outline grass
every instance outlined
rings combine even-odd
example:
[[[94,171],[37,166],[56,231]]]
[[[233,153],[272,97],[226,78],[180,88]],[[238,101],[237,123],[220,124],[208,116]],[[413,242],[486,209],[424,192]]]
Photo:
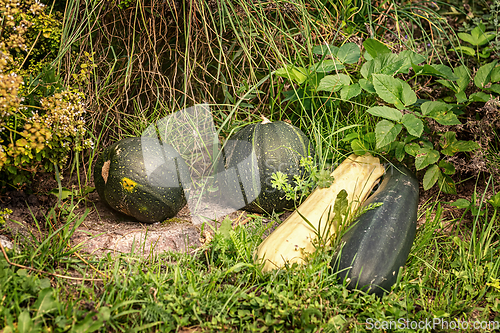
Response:
[[[98,257],[86,255],[68,242],[77,227],[86,218],[73,212],[77,204],[83,205],[85,201],[65,201],[64,206],[53,207],[42,221],[34,218],[37,233],[30,236],[30,245],[6,251],[0,257],[0,326],[3,332],[32,332],[218,331],[363,332],[369,330],[391,330],[381,325],[414,325],[431,321],[436,331],[451,331],[459,325],[480,323],[482,331],[495,331],[494,322],[500,322],[500,255],[498,205],[487,202],[498,185],[493,177],[477,182],[487,184],[475,190],[468,206],[457,210],[433,197],[419,210],[420,224],[408,261],[392,293],[380,299],[359,291],[350,291],[330,272],[329,265],[335,254],[330,248],[322,248],[313,255],[305,267],[295,266],[265,274],[253,261],[253,253],[275,217],[254,216],[248,224],[227,232],[218,231],[211,242],[188,253],[166,253],[142,257],[139,248],[128,254]],[[363,1],[324,2],[319,0],[305,1],[254,2],[221,0],[217,1],[165,2],[162,7],[158,1],[132,3],[123,9],[88,1],[81,7],[77,1],[69,1],[65,12],[60,51],[54,62],[66,77],[80,69],[76,66],[88,50],[95,62],[92,79],[79,87],[86,92],[94,111],[91,117],[91,132],[99,149],[122,137],[139,135],[152,123],[171,113],[200,102],[209,103],[219,137],[225,138],[237,128],[258,120],[261,113],[273,120],[287,119],[303,129],[315,144],[317,164],[325,168],[338,163],[350,150],[349,144],[342,141],[346,134],[372,132],[376,122],[363,111],[376,101],[362,95],[350,102],[332,99],[327,103],[318,98],[305,108],[304,101],[288,102],[283,94],[291,85],[272,73],[287,64],[307,67],[319,60],[311,51],[313,46],[331,43],[340,44],[348,38],[362,40],[373,34],[394,48],[429,49],[430,54],[440,62],[473,64],[473,60],[446,51],[458,42],[455,32],[443,19],[442,11],[430,5],[401,5],[393,1],[375,3]],[[91,184],[91,166],[98,150],[86,155],[77,154],[75,169],[85,168],[78,183],[82,188]],[[498,164],[496,149],[491,147],[491,161]],[[75,61],[70,51],[76,47],[79,53]],[[355,63],[349,70],[355,74],[359,69]],[[429,326],[414,331],[430,331]],[[82,10],[79,16],[69,14]]]

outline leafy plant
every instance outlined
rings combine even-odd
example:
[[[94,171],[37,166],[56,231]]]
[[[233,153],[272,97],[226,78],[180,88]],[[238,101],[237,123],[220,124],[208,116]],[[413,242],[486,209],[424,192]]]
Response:
[[[486,33],[486,26],[481,22],[473,29],[472,29],[471,33],[460,32],[457,34],[460,39],[472,45],[475,49],[470,47],[464,46],[459,46],[454,49],[455,52],[462,52],[470,56],[477,56],[478,64],[480,58],[489,58],[491,54],[491,48],[487,46],[482,49],[480,53],[479,47],[487,44],[496,37],[496,33],[492,31]]]
[[[428,121],[434,121],[443,126],[448,127],[461,124],[459,117],[463,108],[474,101],[488,101],[490,96],[480,91],[467,97],[465,91],[470,81],[470,74],[464,65],[453,69],[441,64],[422,64],[427,58],[408,49],[396,55],[384,44],[374,39],[366,39],[363,44],[366,51],[363,55],[364,61],[359,70],[361,78],[355,83],[355,72],[347,73],[345,65],[356,63],[359,59],[360,51],[357,45],[350,43],[345,44],[339,48],[331,45],[316,46],[313,51],[323,56],[323,60],[312,65],[309,69],[288,66],[277,71],[278,75],[284,76],[295,82],[300,88],[285,92],[285,101],[290,99],[319,98],[326,104],[330,100],[350,100],[356,98],[362,90],[379,98],[384,104],[368,106],[366,112],[375,117],[382,118],[375,126],[374,131],[362,134],[353,133],[345,137],[344,141],[350,143],[352,150],[358,154],[371,150],[392,155],[399,161],[412,156],[416,170],[425,170],[423,185],[426,190],[437,184],[447,193],[455,193],[455,185],[450,176],[456,172],[453,166],[445,159],[461,152],[472,152],[480,147],[476,142],[458,140],[454,131],[431,133]],[[436,76],[437,81],[455,92],[457,104],[450,104],[445,101],[418,100],[415,92],[408,82],[422,76]],[[480,67],[474,78],[475,85],[491,93],[497,90],[496,85],[488,85],[494,80],[500,80],[495,61]],[[401,78],[401,74],[409,75],[411,69],[414,75],[406,81]],[[324,60],[327,55],[332,58]]]

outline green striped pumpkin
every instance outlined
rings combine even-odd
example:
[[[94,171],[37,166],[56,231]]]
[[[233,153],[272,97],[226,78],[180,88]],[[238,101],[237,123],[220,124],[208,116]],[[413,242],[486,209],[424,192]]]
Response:
[[[100,198],[114,209],[125,214],[133,217],[142,222],[150,223],[162,221],[175,216],[186,203],[186,198],[181,183],[189,178],[189,173],[187,165],[174,148],[166,144],[161,144],[157,139],[142,137],[144,138],[125,138],[106,148],[97,160],[94,169],[94,183]]]
[[[274,172],[280,171],[288,176],[288,181],[293,183],[293,175],[303,175],[304,170],[300,166],[300,161],[302,157],[312,156],[314,153],[306,136],[301,130],[294,126],[282,121],[271,122],[264,117],[261,123],[247,125],[231,137],[224,147],[226,182],[226,200],[230,202],[234,208],[242,208],[248,211],[260,213],[266,212],[279,211],[289,208],[293,208],[295,202],[285,199],[285,193],[272,187],[271,178]]]

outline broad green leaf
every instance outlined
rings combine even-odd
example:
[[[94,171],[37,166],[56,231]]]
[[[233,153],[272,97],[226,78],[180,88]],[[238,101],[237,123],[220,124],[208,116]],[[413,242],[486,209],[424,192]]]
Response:
[[[423,186],[424,190],[427,190],[433,187],[438,180],[441,173],[440,169],[437,165],[433,164],[432,166],[428,168],[424,176],[423,181]]]
[[[286,78],[297,83],[297,84],[301,84],[306,81],[307,77],[307,71],[305,68],[301,67],[296,67],[292,65],[287,65],[284,67],[280,68],[275,71],[276,75]]]
[[[361,88],[369,93],[376,93],[376,91],[372,83],[369,81],[365,79],[361,79],[360,78],[359,83],[361,87]]]
[[[455,202],[451,202],[449,203],[450,205],[458,208],[461,209],[469,208],[471,206],[471,202],[470,201],[466,199],[460,198],[461,199],[457,199]]]
[[[317,72],[322,73],[340,70],[346,67],[336,60],[331,59],[327,59],[316,63],[311,66],[309,70],[312,72]]]
[[[490,82],[491,73],[493,69],[496,65],[497,61],[496,60],[492,62],[487,64],[480,67],[476,73],[474,79],[474,83],[477,87],[482,88],[484,88],[486,84]]]
[[[397,55],[392,53],[386,53],[380,55],[373,60],[376,64],[375,68],[380,68],[376,73],[391,75],[391,76],[397,74],[403,68],[405,63],[405,59],[401,58]]]
[[[465,103],[468,99],[464,91],[460,91],[460,92],[455,94],[457,101],[457,103]]]
[[[456,81],[458,79],[453,72],[453,70],[449,67],[445,65],[441,64],[433,64],[432,67],[440,73],[440,76],[452,81]]]
[[[500,207],[500,192],[498,192],[489,199],[488,198],[487,202],[490,203],[493,207],[498,208]]]
[[[486,28],[484,24],[480,23],[471,31],[471,35],[475,42],[473,45],[481,46],[486,44],[495,37],[495,33],[491,32],[486,32]]]
[[[402,112],[398,110],[390,107],[384,106],[375,106],[370,108],[365,112],[367,112],[374,116],[381,117],[386,119],[395,121],[400,122],[402,118]]]
[[[476,46],[477,44],[478,46],[477,41],[471,34],[465,33],[459,33],[457,34],[459,38],[468,43]]]
[[[30,316],[29,311],[24,310],[20,315],[19,314],[17,328],[19,333],[27,333],[31,331],[31,329],[33,322]]]
[[[490,80],[492,83],[499,82],[500,80],[500,66],[496,66],[496,67],[492,69],[491,73]]]
[[[323,56],[336,56],[339,49],[337,46],[331,45],[316,45],[318,46],[314,46],[312,50],[313,53],[316,54]]]
[[[460,124],[460,122],[454,113],[450,111],[452,107],[444,102],[438,101],[429,101],[421,104],[421,110],[423,115],[434,119],[442,125],[456,125]]]
[[[348,86],[344,86],[341,90],[340,94],[342,99],[347,100],[351,99],[351,98],[355,97],[361,93],[361,88],[359,83],[356,83]]]
[[[453,52],[462,53],[471,56],[475,56],[476,53],[474,49],[466,46],[459,46],[453,49],[450,49],[450,51],[455,51]]]
[[[436,80],[436,82],[440,83],[444,86],[455,92],[459,91],[458,90],[457,88],[459,88],[451,81],[446,80],[442,79],[438,79],[440,80]]]
[[[412,142],[405,145],[405,152],[410,155],[415,157],[418,153],[421,148],[417,143],[413,142]]]
[[[404,61],[403,62],[398,72],[399,73],[404,73],[408,74],[409,69],[412,67],[412,64],[417,64],[424,62],[426,59],[426,57],[410,50],[405,50],[401,52],[400,52],[398,56],[399,59]]]
[[[443,169],[444,174],[451,175],[455,174],[456,171],[454,165],[451,163],[441,160],[438,165],[441,169]]]
[[[438,180],[438,184],[441,190],[442,191],[447,194],[457,194],[456,189],[454,181],[452,180],[450,176],[441,174]]]
[[[403,159],[405,155],[405,144],[402,142],[396,142],[395,152],[395,156],[398,161],[401,162]]]
[[[321,80],[316,90],[317,91],[335,92],[340,90],[343,86],[346,86],[350,84],[350,78],[348,75],[344,74],[336,74],[334,75],[330,75],[326,76],[322,79]]]
[[[500,84],[493,84],[488,88],[487,89],[487,90],[493,92],[497,94],[500,94]]]
[[[442,135],[440,140],[440,144],[443,149],[440,151],[444,154],[451,156],[458,152],[466,152],[473,151],[479,149],[479,145],[475,142],[471,141],[467,141],[457,140],[455,132],[449,131]]]
[[[407,130],[409,134],[416,137],[420,137],[422,134],[424,127],[422,120],[418,118],[414,115],[409,113],[402,116],[402,123]]]
[[[473,151],[479,149],[479,144],[473,141],[464,141],[460,140],[453,143],[448,146],[444,149],[441,150],[442,153],[451,156],[458,152],[468,152]]]
[[[468,87],[470,80],[470,72],[468,68],[466,66],[462,65],[463,66],[456,67],[454,70],[455,75],[458,78],[456,82],[457,86],[459,87],[459,91],[466,91],[464,90]]]
[[[415,158],[415,165],[417,170],[419,170],[423,169],[429,165],[437,162],[439,158],[440,154],[439,152],[433,149],[425,148],[421,148]]]
[[[232,229],[232,222],[230,218],[226,216],[226,217],[222,222],[217,232],[225,238],[228,239],[230,238],[230,232]]]
[[[373,73],[378,73],[380,70],[380,62],[375,62],[375,60],[369,60],[363,64],[360,70],[361,75],[366,79],[369,79]]]
[[[386,45],[382,43],[377,40],[371,38],[367,39],[363,42],[364,49],[373,57],[371,58],[375,58],[379,55],[385,53],[390,53],[391,51]]]
[[[363,140],[356,139],[351,142],[351,148],[352,150],[355,154],[360,156],[365,154],[368,150],[368,144]]]
[[[378,96],[388,103],[394,104],[398,109],[402,109],[410,105],[414,104],[417,100],[416,95],[411,88],[406,82],[388,75],[382,74],[373,74],[373,83]]]
[[[39,316],[56,309],[57,307],[57,303],[53,295],[53,288],[45,288],[40,291],[38,297],[37,301],[36,301],[34,306],[37,310],[37,316]]]
[[[398,135],[402,129],[402,124],[394,124],[393,122],[386,120],[382,120],[376,124],[375,132],[376,140],[376,148],[378,149],[383,147],[395,141]]]
[[[357,62],[359,60],[360,56],[360,50],[358,46],[354,43],[347,43],[343,45],[342,45],[338,51],[337,56],[340,62],[348,64],[353,64]]]
[[[426,64],[422,65],[424,66],[419,66],[415,64],[412,64],[412,67],[414,71],[417,75],[425,75],[438,76],[442,76],[442,74],[437,70],[430,65]]]
[[[480,91],[472,94],[469,97],[469,101],[474,102],[488,102],[491,98],[491,96],[490,95]]]

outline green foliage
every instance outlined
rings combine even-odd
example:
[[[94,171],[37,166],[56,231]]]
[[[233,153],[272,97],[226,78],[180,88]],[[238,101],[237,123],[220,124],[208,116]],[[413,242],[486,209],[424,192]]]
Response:
[[[480,148],[476,142],[458,140],[454,131],[432,132],[429,125],[431,120],[445,127],[460,125],[459,115],[471,102],[487,102],[490,98],[490,94],[497,94],[500,90],[494,82],[500,81],[500,69],[496,61],[485,64],[479,68],[473,79],[476,87],[482,90],[467,96],[465,91],[470,81],[470,74],[466,66],[459,66],[453,69],[441,64],[420,64],[426,61],[426,57],[409,50],[395,54],[384,44],[374,39],[366,39],[363,44],[366,51],[363,56],[365,61],[360,66],[348,68],[349,64],[358,63],[360,54],[359,49],[354,43],[347,43],[339,47],[329,45],[315,46],[312,51],[324,58],[307,69],[290,65],[276,71],[277,75],[284,77],[296,83],[300,88],[283,92],[285,96],[284,101],[301,100],[307,106],[306,100],[318,99],[325,103],[332,101],[350,99],[354,103],[361,103],[356,98],[362,89],[382,101],[384,105],[366,105],[368,114],[381,119],[376,124],[373,132],[344,137],[344,141],[349,142],[353,151],[360,154],[370,150],[390,155],[400,161],[411,156],[417,170],[425,170],[424,178],[424,186],[426,190],[438,184],[445,193],[455,193],[455,186],[450,176],[455,172],[446,159],[460,153],[470,153]],[[437,82],[450,89],[455,93],[455,103],[449,103],[449,99],[441,100],[421,100],[417,102],[417,95],[408,82],[423,76],[435,77]],[[483,39],[477,28],[472,35],[482,43],[490,37]],[[342,49],[348,49],[351,57],[347,58],[339,55]],[[407,75],[413,70],[413,76],[405,81],[402,74]],[[358,69],[361,76],[356,83]]]
[[[475,56],[477,53],[478,61],[479,63],[479,57],[484,58],[489,58],[491,53],[491,48],[486,46],[479,53],[479,47],[487,44],[496,37],[496,33],[492,31],[486,33],[486,26],[481,22],[473,29],[472,29],[471,33],[460,32],[457,34],[460,39],[470,44],[477,49],[474,49],[470,47],[464,46],[460,46],[452,50],[458,52],[462,52],[467,55],[471,56]]]
[[[49,65],[59,52],[62,31],[60,19],[56,19],[54,14],[46,12],[43,4],[37,1],[8,2],[0,7],[0,11],[5,19],[5,29],[0,30],[0,80],[6,84],[0,89],[0,180],[8,186],[21,186],[30,182],[36,172],[40,170],[52,172],[65,166],[72,152],[78,152],[93,145],[85,129],[85,116],[84,95],[76,89],[64,88],[54,70]]]
[[[295,175],[293,180],[291,183],[285,173],[278,171],[271,176],[271,181],[272,187],[284,192],[286,195],[286,200],[292,200],[299,203],[308,196],[315,187],[323,188],[331,186],[333,179],[328,170],[320,169],[315,165],[312,157],[302,157],[300,161],[300,166],[306,171],[301,175]]]

